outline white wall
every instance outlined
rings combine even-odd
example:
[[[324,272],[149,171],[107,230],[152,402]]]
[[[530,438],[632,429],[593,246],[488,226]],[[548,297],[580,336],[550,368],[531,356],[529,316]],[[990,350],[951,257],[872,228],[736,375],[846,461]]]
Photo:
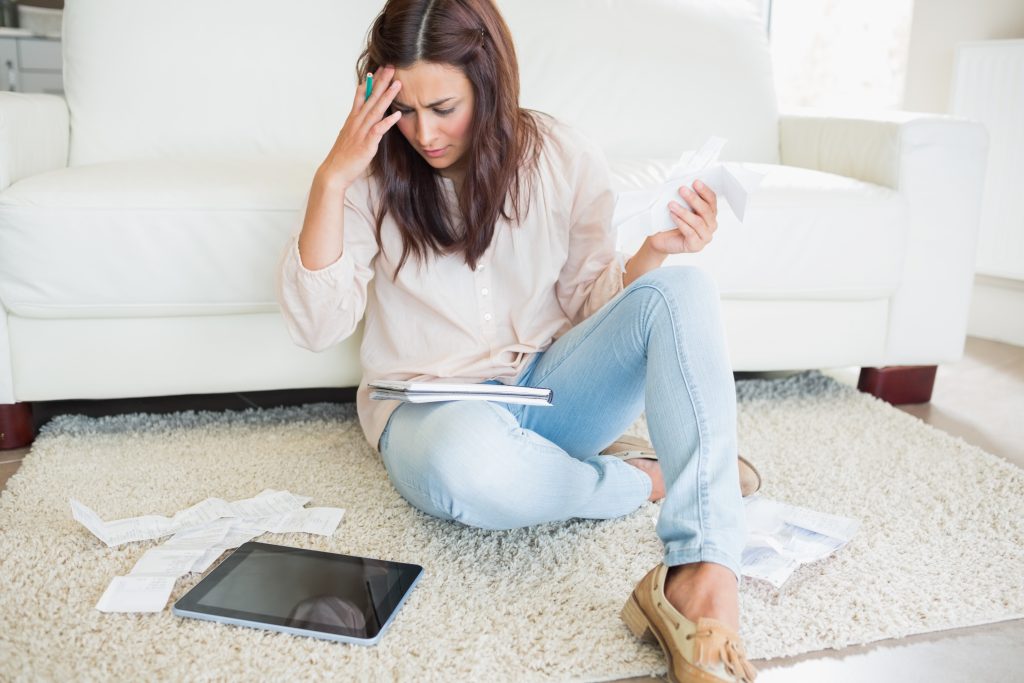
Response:
[[[946,113],[948,106],[956,43],[969,40],[1024,38],[1024,0],[914,0],[903,108],[907,110]]]
[[[1016,39],[1024,38],[1024,0],[915,0],[912,19],[903,109],[948,114],[950,110],[950,100],[956,44],[966,41]],[[968,335],[1024,346],[1024,281],[978,274],[975,279],[968,325]],[[1024,230],[1024,215],[1018,220],[1009,221]],[[982,236],[994,229],[994,225],[982,225]]]

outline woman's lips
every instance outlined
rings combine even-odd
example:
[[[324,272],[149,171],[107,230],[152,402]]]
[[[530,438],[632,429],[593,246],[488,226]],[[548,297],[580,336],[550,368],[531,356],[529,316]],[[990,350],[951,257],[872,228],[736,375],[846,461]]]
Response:
[[[428,156],[433,158],[438,157],[444,154],[447,148],[448,147],[442,148],[436,150],[424,150],[424,153]]]

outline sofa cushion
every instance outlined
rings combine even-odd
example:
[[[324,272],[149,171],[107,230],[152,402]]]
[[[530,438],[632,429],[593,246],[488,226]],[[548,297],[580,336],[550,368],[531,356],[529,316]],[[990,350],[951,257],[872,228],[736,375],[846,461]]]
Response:
[[[276,312],[275,277],[277,261],[289,237],[299,230],[315,165],[290,162],[138,161],[71,167],[21,180],[0,194],[0,302],[15,315],[38,318],[208,315]],[[723,203],[714,240],[702,253],[669,257],[669,263],[698,263],[715,274],[724,298],[867,299],[887,297],[899,283],[906,236],[906,208],[900,195],[889,189],[830,174],[790,167],[751,165],[768,173],[759,191],[751,197],[746,223],[740,225]],[[668,160],[611,163],[616,189],[636,189],[661,177],[672,163]],[[623,235],[619,246],[630,253],[640,244]]]
[[[134,317],[180,315],[209,315],[277,311],[274,281],[277,260],[291,234],[301,228],[302,212],[317,164],[280,161],[240,162],[204,160],[115,162],[67,168],[21,180],[0,194],[0,299],[9,312],[28,317]]]
[[[796,167],[750,163],[746,167],[766,174],[762,183],[749,199],[744,222],[740,223],[725,201],[719,201],[718,226],[711,242],[700,253],[671,255],[665,264],[697,264],[715,274],[723,298],[744,299],[867,299],[888,297],[900,285],[906,252],[909,222],[905,197],[892,189],[842,176]],[[631,190],[660,183],[674,163],[672,159],[612,163],[613,178],[618,191]],[[631,254],[640,246],[644,235],[619,234],[620,248]]]
[[[64,87],[73,125],[69,166],[146,158],[320,158],[331,147],[350,108],[356,83],[355,63],[383,0],[313,0],[283,4],[277,0],[223,0],[190,4],[186,12],[179,3],[106,0],[102,3],[68,2],[63,15]],[[585,131],[612,157],[642,158],[698,144],[711,133],[730,139],[724,158],[764,162],[778,162],[778,115],[767,34],[756,5],[748,0],[603,0],[500,0],[498,4],[514,40],[523,106],[544,110]]]

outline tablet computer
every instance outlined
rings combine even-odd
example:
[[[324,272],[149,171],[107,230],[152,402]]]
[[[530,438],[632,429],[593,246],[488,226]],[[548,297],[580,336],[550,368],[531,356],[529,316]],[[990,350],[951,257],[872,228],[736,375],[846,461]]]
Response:
[[[172,612],[176,615],[366,645],[377,644],[422,573],[422,567],[418,565],[247,541],[174,604]]]

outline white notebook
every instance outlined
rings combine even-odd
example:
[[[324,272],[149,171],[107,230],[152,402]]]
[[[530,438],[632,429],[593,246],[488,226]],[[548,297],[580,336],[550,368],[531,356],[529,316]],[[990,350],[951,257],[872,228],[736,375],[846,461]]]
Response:
[[[397,400],[417,403],[460,400],[484,400],[531,405],[552,405],[553,391],[546,388],[496,384],[474,384],[443,382],[418,382],[382,380],[367,383],[372,390],[370,398],[376,400]]]

